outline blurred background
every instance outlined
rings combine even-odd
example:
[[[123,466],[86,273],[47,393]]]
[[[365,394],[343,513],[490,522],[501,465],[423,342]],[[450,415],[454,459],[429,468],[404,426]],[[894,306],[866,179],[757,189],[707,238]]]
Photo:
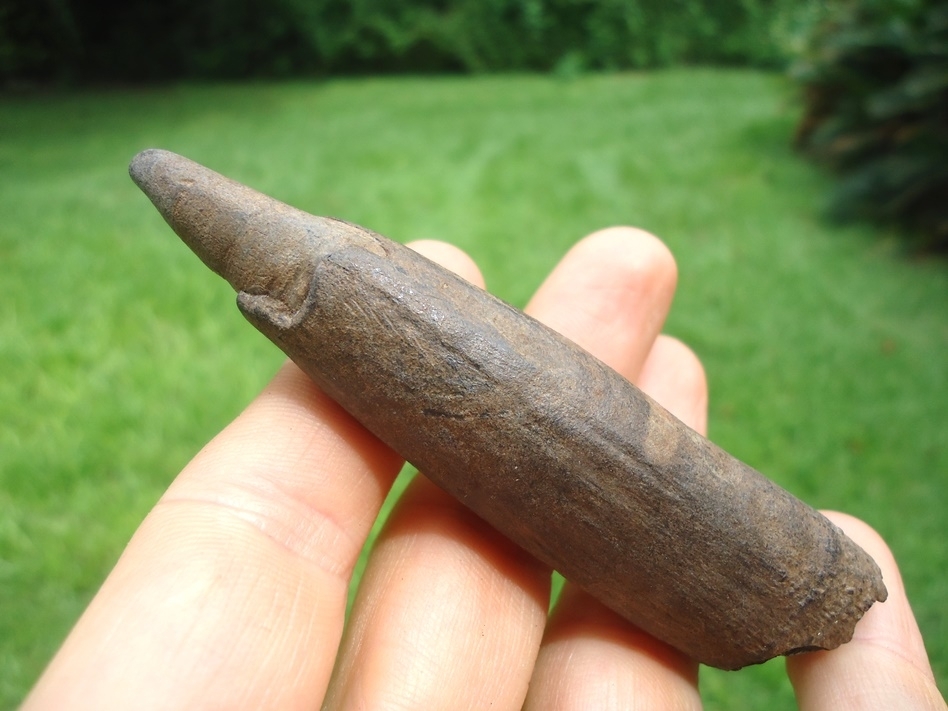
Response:
[[[281,354],[242,320],[229,289],[188,252],[126,176],[129,159],[146,146],[171,149],[304,210],[352,220],[400,241],[437,237],[466,249],[482,267],[491,291],[520,307],[566,250],[586,233],[615,223],[640,226],[664,238],[679,260],[680,287],[666,330],[688,342],[705,363],[711,385],[710,437],[814,506],[849,511],[878,528],[897,554],[943,693],[948,685],[948,530],[948,263],[948,2],[931,0],[231,0],[101,2],[0,0],[0,530],[0,708],[16,707],[105,577],[139,522],[187,460],[258,392],[283,360]],[[737,673],[702,670],[702,693],[709,709],[795,708],[780,660]]]

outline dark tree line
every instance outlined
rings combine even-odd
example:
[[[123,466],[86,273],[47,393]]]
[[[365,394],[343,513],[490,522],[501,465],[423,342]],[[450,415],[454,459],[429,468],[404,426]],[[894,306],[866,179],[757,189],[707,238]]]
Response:
[[[774,65],[787,60],[781,43],[798,17],[801,0],[162,0],[0,0],[0,79],[50,82],[147,81],[188,78],[236,78],[403,71],[415,72],[646,68],[686,62]],[[819,6],[817,0],[807,0],[803,6]]]

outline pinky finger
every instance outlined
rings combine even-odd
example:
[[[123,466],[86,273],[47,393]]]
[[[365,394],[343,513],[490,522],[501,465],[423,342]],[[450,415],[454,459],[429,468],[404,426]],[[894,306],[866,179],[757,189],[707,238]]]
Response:
[[[885,603],[878,603],[871,608],[857,626],[852,642],[832,651],[803,654],[787,658],[787,671],[802,711],[853,711],[867,709],[898,709],[908,711],[944,711],[947,707],[937,688],[921,635],[908,601],[897,565],[888,547],[875,531],[863,522],[844,514],[826,512],[827,516],[876,560],[882,570],[889,596]]]

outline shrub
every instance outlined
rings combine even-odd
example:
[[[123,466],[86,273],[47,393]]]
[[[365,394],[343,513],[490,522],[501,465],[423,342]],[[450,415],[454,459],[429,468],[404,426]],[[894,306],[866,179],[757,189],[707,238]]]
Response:
[[[865,0],[843,3],[834,15],[819,25],[806,52],[793,72],[803,89],[804,111],[795,137],[800,148],[839,175],[839,183],[831,199],[830,212],[840,218],[861,218],[899,225],[914,246],[934,250],[948,250],[948,0]]]

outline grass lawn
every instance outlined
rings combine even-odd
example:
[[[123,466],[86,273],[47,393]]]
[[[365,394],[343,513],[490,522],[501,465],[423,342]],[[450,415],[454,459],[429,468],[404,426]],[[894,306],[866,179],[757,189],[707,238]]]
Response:
[[[679,259],[681,286],[667,330],[689,342],[703,360],[711,382],[711,438],[815,506],[847,510],[879,528],[897,554],[943,690],[948,686],[948,535],[948,264],[901,255],[893,236],[866,228],[833,228],[818,217],[828,181],[788,149],[795,113],[786,85],[773,75],[736,71],[682,70],[655,74],[594,76],[568,81],[536,77],[397,79],[103,91],[88,94],[0,98],[0,492],[0,709],[16,705],[100,584],[135,527],[184,463],[252,398],[283,360],[280,354],[239,316],[229,287],[208,272],[174,236],[126,175],[126,165],[136,151],[153,145],[177,151],[305,210],[358,222],[400,241],[430,236],[454,242],[477,258],[494,293],[520,306],[571,243],[591,230],[618,223],[639,225],[664,237]],[[703,694],[710,709],[789,709],[795,706],[779,660],[738,673],[702,672]]]

